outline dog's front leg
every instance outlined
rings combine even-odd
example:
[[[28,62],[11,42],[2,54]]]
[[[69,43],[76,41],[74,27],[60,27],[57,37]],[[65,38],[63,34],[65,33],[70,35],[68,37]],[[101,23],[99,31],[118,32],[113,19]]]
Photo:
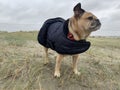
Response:
[[[60,77],[60,72],[61,60],[63,59],[64,55],[58,54],[56,60],[55,70],[54,75],[56,77]]]
[[[77,63],[79,56],[80,55],[74,55],[72,56],[73,60],[73,72],[78,75],[80,75],[80,73],[77,68]]]

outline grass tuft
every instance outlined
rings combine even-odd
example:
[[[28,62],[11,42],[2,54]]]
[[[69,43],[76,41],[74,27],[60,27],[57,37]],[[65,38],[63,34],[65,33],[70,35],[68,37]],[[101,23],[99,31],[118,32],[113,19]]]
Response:
[[[120,88],[120,77],[119,79],[120,73],[120,54],[119,56],[120,50],[120,38],[95,37],[93,37],[89,38],[92,44],[91,48],[86,52],[80,55],[80,59],[78,63],[78,68],[82,75],[78,76],[74,75],[72,71],[71,64],[71,57],[65,57],[62,64],[61,71],[61,77],[59,78],[54,78],[53,73],[54,75],[54,70],[56,53],[50,50],[49,55],[50,63],[46,65],[44,65],[44,53],[42,47],[38,44],[37,39],[37,33],[39,32],[16,32],[12,33],[4,32],[0,32],[0,90],[119,90]]]

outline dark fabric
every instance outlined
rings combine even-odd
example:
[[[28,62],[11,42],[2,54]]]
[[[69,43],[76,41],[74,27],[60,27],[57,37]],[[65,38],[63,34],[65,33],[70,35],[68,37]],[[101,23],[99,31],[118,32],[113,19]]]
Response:
[[[43,25],[39,32],[38,37],[38,42],[44,46],[48,48],[50,48],[61,54],[77,54],[82,53],[89,49],[90,45],[90,42],[89,42],[85,40],[76,41],[70,40],[67,38],[68,30],[68,24],[69,20],[67,20],[65,21],[64,19],[60,18],[55,18],[53,19],[48,19]]]

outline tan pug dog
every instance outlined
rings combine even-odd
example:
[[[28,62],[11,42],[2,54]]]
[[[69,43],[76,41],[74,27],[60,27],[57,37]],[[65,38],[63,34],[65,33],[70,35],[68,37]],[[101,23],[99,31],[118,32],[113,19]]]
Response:
[[[99,29],[101,25],[101,24],[98,18],[90,12],[88,12],[84,10],[81,8],[81,4],[79,3],[74,7],[73,12],[74,10],[74,14],[69,20],[68,28],[70,33],[71,33],[76,41],[83,39],[85,39],[89,36],[92,31],[95,31]],[[61,62],[65,55],[59,54],[58,53],[56,60],[55,70],[54,75],[56,77],[60,77],[60,70]],[[73,66],[72,64],[73,68],[73,72],[78,75],[80,75],[80,73],[77,68],[77,63],[79,55],[78,54],[76,55],[72,55],[73,61]],[[48,57],[48,48],[45,48],[45,62],[47,63],[49,62]]]

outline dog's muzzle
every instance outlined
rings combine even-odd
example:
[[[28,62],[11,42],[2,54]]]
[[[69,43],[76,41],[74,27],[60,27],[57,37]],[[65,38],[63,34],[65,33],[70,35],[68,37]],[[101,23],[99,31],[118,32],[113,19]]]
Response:
[[[101,26],[100,20],[98,19],[96,19],[95,22],[96,22],[96,26]]]
[[[94,19],[91,25],[91,28],[90,29],[94,31],[98,30],[99,28],[100,30],[101,24],[101,23],[99,19],[95,19],[95,21]]]

